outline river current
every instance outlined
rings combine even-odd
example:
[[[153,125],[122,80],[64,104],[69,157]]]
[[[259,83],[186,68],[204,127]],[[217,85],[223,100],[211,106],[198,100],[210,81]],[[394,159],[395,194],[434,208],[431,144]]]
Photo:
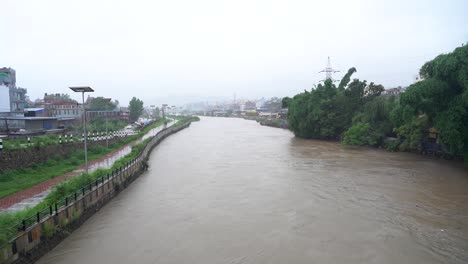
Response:
[[[393,153],[377,149],[344,147],[338,143],[297,138],[287,130],[260,126],[256,122],[239,119],[205,117],[188,128],[169,137],[153,150],[149,160],[149,169],[133,183],[37,263],[231,263],[468,263],[468,169],[458,162],[433,159],[409,153]]]

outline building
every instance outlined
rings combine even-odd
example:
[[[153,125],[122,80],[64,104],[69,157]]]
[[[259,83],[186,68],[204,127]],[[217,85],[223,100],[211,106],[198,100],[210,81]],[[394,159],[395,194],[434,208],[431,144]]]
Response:
[[[241,111],[256,110],[257,107],[255,102],[251,101],[247,101],[247,103],[246,101],[243,108],[245,108]]]
[[[129,122],[130,118],[129,119],[130,113],[130,112],[128,108],[129,107],[120,107],[120,119]]]
[[[98,110],[94,111],[95,110],[86,110],[86,118],[88,121],[96,118],[100,118],[103,120],[113,120],[120,119],[120,115],[121,115],[120,111],[115,110],[111,111],[105,111],[107,110],[102,111]]]
[[[4,122],[8,124],[8,129],[13,131],[23,129],[29,131],[41,131],[54,129],[58,128],[58,119],[53,117],[35,117],[14,116],[10,117],[6,117]]]
[[[27,117],[46,117],[46,112],[44,108],[25,108],[24,112],[24,116]]]
[[[23,116],[26,103],[26,96],[27,90],[16,86],[16,71],[11,68],[2,67],[4,68],[0,68],[0,116],[6,117],[7,116]]]
[[[4,68],[0,68],[0,84],[2,84],[8,87],[16,87],[16,72],[14,69],[10,68],[2,67]]]
[[[400,87],[385,89],[382,93],[382,95],[386,95],[390,96],[395,95],[399,95],[405,91],[407,87],[403,87],[399,86]]]
[[[82,114],[82,106],[75,102],[67,101],[56,101],[58,102],[54,102],[44,103],[44,107],[46,111],[46,115],[50,117],[69,118],[77,118],[77,119],[81,118]]]

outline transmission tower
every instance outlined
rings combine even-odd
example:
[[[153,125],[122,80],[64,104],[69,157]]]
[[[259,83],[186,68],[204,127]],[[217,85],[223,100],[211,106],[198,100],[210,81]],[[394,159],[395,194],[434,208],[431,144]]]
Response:
[[[330,57],[328,55],[328,60],[327,67],[319,72],[320,73],[325,72],[326,74],[326,78],[324,80],[320,80],[323,81],[328,80],[337,81],[332,78],[332,74],[340,71],[338,70],[336,70],[331,67]]]

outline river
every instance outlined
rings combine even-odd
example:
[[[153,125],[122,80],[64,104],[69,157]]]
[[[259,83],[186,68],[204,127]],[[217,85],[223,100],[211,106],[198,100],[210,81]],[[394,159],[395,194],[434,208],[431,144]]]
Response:
[[[392,153],[376,149],[343,147],[338,143],[295,138],[288,130],[260,126],[256,122],[239,119],[217,118],[203,118],[188,128],[166,139],[152,153],[149,160],[149,170],[53,250],[41,259],[40,263],[251,263],[468,263],[468,170],[456,162],[436,160],[410,153]]]

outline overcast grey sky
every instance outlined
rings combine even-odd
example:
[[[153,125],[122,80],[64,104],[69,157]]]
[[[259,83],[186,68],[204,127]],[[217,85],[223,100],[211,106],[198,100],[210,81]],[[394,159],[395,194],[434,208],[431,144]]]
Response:
[[[441,53],[449,52],[468,40],[468,0],[424,1],[397,0],[381,1],[303,1],[205,0],[125,1],[109,0],[49,1],[2,0],[0,20],[0,65],[17,69],[17,85],[27,88],[31,99],[42,97],[44,93],[69,93],[67,86],[90,85],[96,90],[95,95],[116,98],[125,106],[133,95],[139,97],[148,105],[175,97],[171,103],[179,103],[180,98],[198,99],[210,96],[231,98],[235,92],[238,98],[282,96],[290,96],[309,88],[325,77],[317,72],[326,66],[327,55],[332,57],[332,65],[343,72],[335,77],[339,79],[352,65],[358,69],[357,77],[382,84],[386,87],[409,85],[423,63]]]

